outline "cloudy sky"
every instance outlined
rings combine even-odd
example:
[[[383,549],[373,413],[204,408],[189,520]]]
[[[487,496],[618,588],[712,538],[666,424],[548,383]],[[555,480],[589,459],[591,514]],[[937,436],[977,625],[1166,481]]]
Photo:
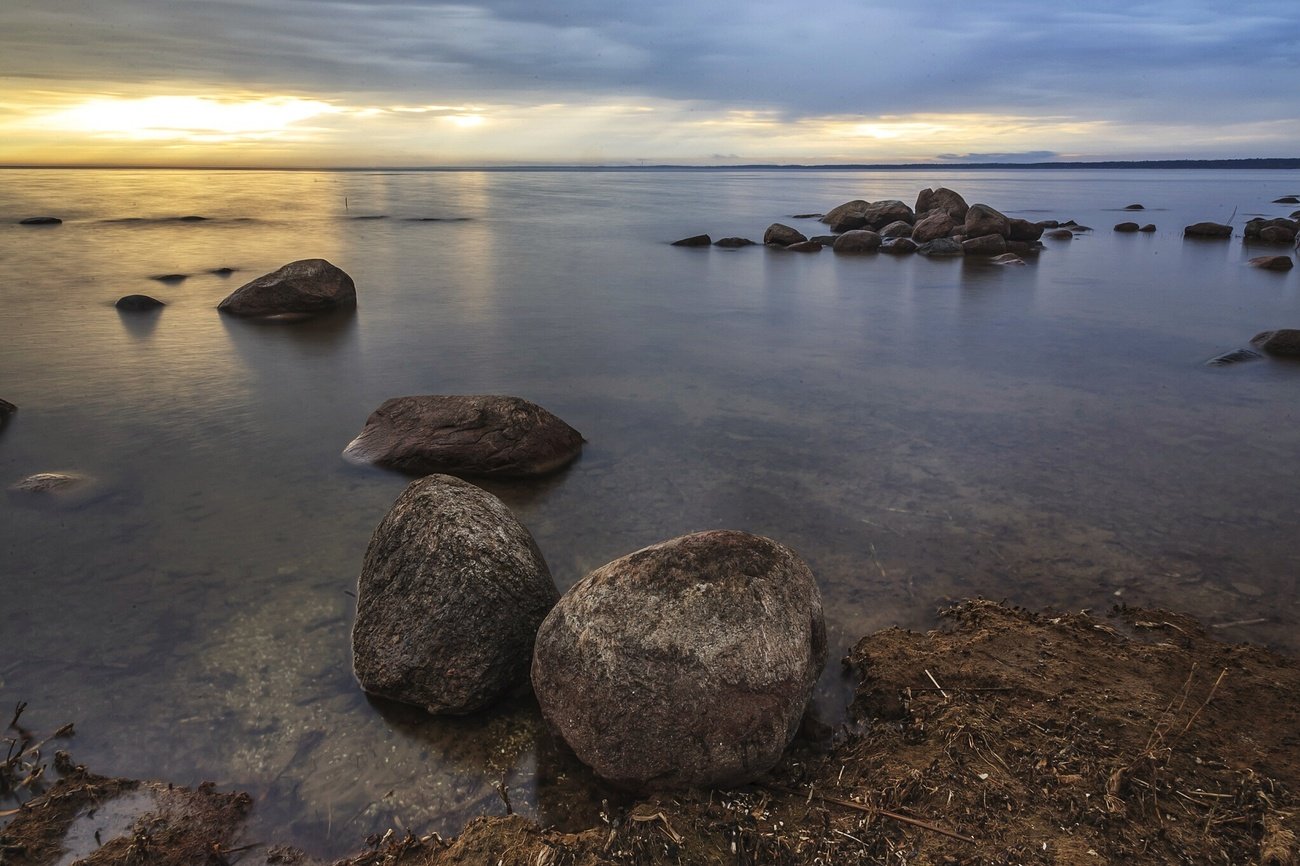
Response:
[[[1139,159],[1300,156],[1300,3],[1208,0],[1093,0],[1063,3],[824,0],[804,6],[773,0],[722,3],[711,0],[488,0],[460,3],[396,0],[0,0],[0,164],[63,163],[343,166],[574,163],[914,162],[960,160]]]

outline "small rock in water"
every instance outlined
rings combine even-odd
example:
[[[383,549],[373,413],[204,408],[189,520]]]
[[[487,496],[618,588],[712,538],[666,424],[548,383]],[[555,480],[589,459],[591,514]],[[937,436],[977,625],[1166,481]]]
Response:
[[[708,234],[701,234],[694,236],[680,239],[671,243],[672,246],[691,247],[702,247],[711,245],[712,241]]]
[[[21,219],[19,222],[20,225],[58,225],[62,223],[62,218],[46,216],[32,217]]]
[[[1294,264],[1292,258],[1286,255],[1278,255],[1274,256],[1263,256],[1251,258],[1248,263],[1254,267],[1267,270],[1280,271],[1288,271],[1292,269]]]
[[[348,274],[324,259],[307,259],[289,263],[242,286],[218,304],[218,310],[237,316],[280,316],[288,314],[316,314],[356,305],[355,283]]]
[[[11,493],[27,496],[28,495],[72,505],[84,504],[94,498],[97,485],[94,479],[89,476],[72,472],[42,472],[33,474],[17,481],[9,487]]]
[[[1114,231],[1120,233],[1135,233],[1141,230],[1137,222],[1122,222],[1114,225]]]
[[[499,499],[467,482],[445,475],[432,475],[410,483],[372,535],[358,582],[356,618],[352,634],[354,672],[366,692],[419,706],[434,714],[464,714],[486,707],[526,680],[538,627],[559,596],[548,569],[530,533]]]
[[[1184,227],[1184,236],[1211,238],[1230,238],[1234,230],[1230,225],[1211,222],[1201,222]]]
[[[804,213],[802,214],[794,214],[789,218],[800,219],[821,219],[824,215],[820,213]]]
[[[188,215],[177,218],[177,221],[186,222],[194,222],[207,221],[209,218],[203,216],[193,215]]]
[[[517,397],[492,395],[427,395],[390,398],[370,415],[361,433],[342,452],[349,459],[372,463],[411,474],[447,473],[470,475],[517,477],[540,475],[560,469],[578,457],[584,441],[580,433],[539,405]]]
[[[1157,228],[1155,224],[1145,224],[1138,229],[1139,232],[1146,233],[1151,233],[1156,232]]]
[[[1035,242],[1039,240],[1043,234],[1044,226],[1023,219],[1013,218],[1009,220],[1009,241]]]
[[[833,235],[818,235],[810,237],[810,241],[817,243],[823,246],[833,246],[839,236]]]
[[[727,237],[714,242],[714,245],[723,248],[738,248],[756,244],[755,242],[747,238],[741,237]]]
[[[1250,344],[1270,355],[1287,356],[1300,356],[1300,329],[1278,329],[1259,333],[1251,339]]]
[[[990,263],[1000,265],[1023,266],[1027,263],[1019,256],[1013,253],[1008,252],[994,257],[990,259]]]
[[[779,223],[774,223],[766,229],[763,239],[764,244],[786,247],[798,243],[806,242],[808,239],[805,235],[790,227]]]
[[[809,567],[790,549],[767,538],[736,531],[708,531],[676,538],[622,557],[591,572],[564,595],[538,629],[531,678],[543,714],[583,762],[612,783],[631,790],[727,787],[751,782],[774,766],[795,734],[827,655],[821,598]]]
[[[1056,240],[1072,240],[1075,234],[1067,228],[1056,228],[1045,232],[1044,237]]]
[[[1251,350],[1242,348],[1227,352],[1213,358],[1206,362],[1209,366],[1224,366],[1254,360],[1261,358],[1260,354]]]
[[[962,247],[964,254],[972,256],[997,256],[1007,252],[1007,241],[1001,234],[988,234],[970,238],[962,242]]]
[[[11,415],[17,411],[17,405],[0,398],[0,425],[6,423]]]
[[[798,252],[820,252],[823,247],[822,244],[814,240],[807,240],[790,244],[784,247],[784,250]]]
[[[149,310],[164,306],[164,302],[147,295],[139,294],[132,294],[119,298],[114,305],[118,310],[133,311],[140,311]]]
[[[880,248],[880,252],[895,254],[902,254],[913,253],[917,251],[920,246],[911,238],[900,238],[885,240]]]
[[[1300,203],[1300,197],[1292,195],[1288,195],[1276,199],[1271,203],[1290,204],[1295,204]]]
[[[176,284],[185,280],[190,276],[187,274],[174,273],[170,274],[163,274],[150,276],[149,279],[168,284]]]
[[[952,257],[964,255],[964,248],[960,242],[952,238],[940,238],[926,242],[919,246],[916,251],[918,254],[929,257]]]
[[[1125,206],[1124,210],[1132,211],[1143,210],[1145,209],[1143,205],[1139,203],[1136,203]]]
[[[220,276],[228,276],[234,273],[236,269],[229,267],[219,267],[208,271],[209,274]]]

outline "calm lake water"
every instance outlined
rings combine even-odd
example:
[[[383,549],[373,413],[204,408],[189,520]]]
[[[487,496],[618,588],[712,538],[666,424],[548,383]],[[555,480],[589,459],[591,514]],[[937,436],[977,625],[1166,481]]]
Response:
[[[1033,607],[1104,610],[1121,601],[1195,613],[1224,637],[1298,651],[1300,364],[1268,360],[1212,369],[1203,362],[1272,327],[1300,327],[1300,273],[1262,272],[1244,261],[1269,249],[1182,239],[1184,224],[1290,213],[1272,199],[1300,192],[1300,172],[1110,171],[811,172],[372,172],[0,171],[0,396],[21,408],[0,437],[0,481],[6,486],[35,471],[74,470],[99,479],[90,499],[57,508],[11,493],[0,496],[0,714],[27,700],[26,724],[42,732],[75,721],[72,755],[99,772],[246,789],[258,798],[250,838],[294,842],[323,857],[354,849],[366,834],[392,826],[454,833],[472,815],[505,811],[491,783],[504,781],[517,808],[550,823],[584,819],[590,780],[546,736],[529,699],[471,719],[443,720],[365,699],[349,673],[354,584],[370,534],[408,479],[343,461],[339,452],[384,398],[419,393],[509,393],[539,401],[590,440],[579,463],[544,482],[488,485],[530,527],[562,590],[607,560],[686,531],[727,527],[762,533],[796,548],[814,568],[824,595],[834,661],[861,635],[886,626],[930,627],[945,601],[978,594]],[[1072,241],[1053,241],[1024,268],[922,258],[672,248],[666,242],[700,232],[758,238],[774,220],[819,233],[820,223],[788,218],[857,198],[914,200],[920,188],[942,185],[1028,220],[1073,218],[1097,229]],[[220,317],[214,305],[245,281],[297,258],[326,257],[356,279],[356,314],[288,327]],[[833,660],[816,697],[825,718],[842,719],[847,689]],[[112,302],[136,291],[167,301],[157,314],[119,314]],[[1113,234],[1112,224],[1131,218],[1159,226],[1154,235]],[[61,227],[19,227],[20,217],[62,216]]]

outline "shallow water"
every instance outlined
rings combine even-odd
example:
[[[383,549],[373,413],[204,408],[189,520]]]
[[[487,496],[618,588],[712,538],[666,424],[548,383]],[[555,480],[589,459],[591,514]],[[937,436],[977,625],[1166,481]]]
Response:
[[[1290,213],[1270,200],[1300,190],[1300,172],[501,172],[356,173],[136,171],[0,171],[0,395],[21,408],[0,436],[0,483],[38,471],[73,470],[98,478],[95,494],[61,508],[6,494],[0,524],[0,708],[27,700],[26,724],[44,731],[75,720],[74,757],[101,772],[248,789],[259,799],[251,834],[337,855],[387,825],[453,833],[471,815],[505,810],[491,783],[504,780],[516,807],[549,821],[582,820],[588,780],[548,739],[527,699],[474,719],[442,720],[365,699],[350,676],[348,635],[356,576],[370,533],[408,479],[343,461],[338,453],[384,398],[415,393],[510,393],[536,400],[580,429],[590,442],[578,464],[542,482],[489,485],[529,526],[562,589],[607,560],[677,534],[716,526],[756,531],[791,545],[811,563],[824,593],[834,660],[861,634],[890,625],[927,628],[945,600],[977,594],[1035,607],[1104,609],[1117,602],[1170,607],[1200,616],[1225,637],[1300,651],[1296,532],[1300,365],[1269,360],[1211,369],[1203,362],[1271,327],[1300,326],[1300,277],[1247,268],[1244,259],[1272,250],[1181,238],[1185,223]],[[854,198],[914,200],[919,188],[944,184],[1018,217],[1076,219],[1096,231],[1048,247],[1025,268],[903,257],[672,248],[665,242],[699,232],[759,238],[773,220],[820,233],[816,221],[788,219]],[[219,317],[215,303],[250,278],[304,257],[325,257],[350,272],[359,287],[355,314],[277,327]],[[820,713],[842,719],[846,690],[833,662],[818,689]],[[168,302],[158,313],[118,313],[112,302],[137,291]],[[1129,218],[1159,225],[1155,235],[1114,235],[1111,225]],[[20,217],[61,215],[61,227],[19,227]]]

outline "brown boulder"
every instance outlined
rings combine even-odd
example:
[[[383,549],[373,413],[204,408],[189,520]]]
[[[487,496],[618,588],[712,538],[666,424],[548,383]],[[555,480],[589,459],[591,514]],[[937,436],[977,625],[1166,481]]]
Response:
[[[1184,236],[1211,238],[1229,238],[1232,234],[1233,230],[1231,225],[1210,222],[1201,222],[1184,227]]]
[[[896,238],[883,241],[879,251],[883,253],[899,254],[903,254],[916,252],[919,246],[912,238]]]
[[[1008,222],[1008,240],[1015,241],[1032,242],[1040,240],[1045,228],[1040,224],[1017,218],[1010,218]]]
[[[869,204],[863,213],[866,229],[877,230],[895,221],[900,221],[911,223],[915,222],[915,214],[910,206],[900,200],[883,200]]]
[[[727,237],[714,242],[714,245],[721,248],[739,248],[751,245],[755,245],[755,242],[747,238],[741,237]]]
[[[1259,240],[1265,243],[1276,244],[1288,244],[1293,242],[1296,237],[1296,232],[1288,227],[1276,225],[1270,225],[1261,229],[1259,235]]]
[[[968,239],[962,243],[962,249],[966,255],[997,256],[1007,252],[1007,240],[1000,235],[994,233]]]
[[[1046,231],[1044,236],[1051,239],[1060,240],[1072,240],[1075,236],[1069,229],[1061,228],[1057,228]]]
[[[1269,354],[1284,356],[1300,356],[1300,329],[1278,329],[1270,331],[1261,332],[1251,339],[1251,344],[1257,348]]]
[[[784,247],[785,250],[796,252],[820,252],[824,245],[816,240],[805,240],[805,241],[794,243]]]
[[[822,222],[832,226],[853,218],[862,218],[866,210],[870,206],[870,202],[863,200],[851,200],[833,208],[820,218]]]
[[[1008,218],[996,210],[984,204],[976,204],[971,206],[966,215],[964,226],[964,234],[968,237],[978,237],[990,234],[997,234],[1006,239],[1010,233],[1010,227]]]
[[[930,257],[947,257],[964,255],[964,248],[961,242],[952,238],[939,238],[920,245],[917,249],[918,254]]]
[[[913,227],[910,223],[902,220],[897,220],[887,225],[880,229],[879,234],[882,238],[905,237],[909,237],[912,235]]]
[[[1156,231],[1157,227],[1153,224],[1144,224],[1137,230],[1142,233],[1152,233]]]
[[[778,223],[774,223],[765,230],[763,240],[764,244],[786,247],[792,244],[805,242],[809,239],[804,235],[791,227]]]
[[[237,316],[269,316],[314,314],[356,305],[355,286],[351,276],[324,259],[307,259],[289,263],[275,271],[257,278],[236,290],[218,305],[218,310]]]
[[[943,211],[931,212],[931,214],[917,222],[913,227],[911,238],[919,244],[947,236],[960,225],[951,215]]]
[[[1114,231],[1120,233],[1135,233],[1139,231],[1139,225],[1135,222],[1122,222],[1114,225]]]
[[[444,475],[430,475],[409,484],[372,535],[358,583],[356,618],[352,633],[354,673],[366,692],[421,707],[431,713],[462,714],[481,709],[507,693],[527,677],[536,631],[559,595],[530,533],[498,499],[465,481]]]
[[[513,477],[539,475],[559,469],[577,457],[584,441],[580,433],[544,408],[518,397],[490,395],[427,395],[389,398],[368,417],[362,432],[344,449],[343,456],[417,475],[443,472],[452,474]]]
[[[594,570],[573,587],[549,613],[537,634],[531,678],[543,714],[583,762],[605,779],[632,790],[733,786],[748,783],[772,768],[794,735],[826,657],[825,629],[819,592],[809,568],[792,550],[769,539],[737,531],[708,531],[680,537],[637,551]]]
[[[958,223],[964,222],[969,206],[961,195],[948,188],[940,187],[938,188],[921,190],[917,198],[915,209],[917,215],[927,215],[936,211],[944,211]]]
[[[874,252],[880,249],[882,242],[881,235],[869,230],[853,230],[838,236],[832,248],[835,253],[857,253]]]
[[[1286,255],[1277,255],[1273,256],[1264,256],[1252,258],[1248,261],[1250,265],[1262,269],[1278,271],[1288,271],[1292,269],[1294,264],[1290,256]]]

